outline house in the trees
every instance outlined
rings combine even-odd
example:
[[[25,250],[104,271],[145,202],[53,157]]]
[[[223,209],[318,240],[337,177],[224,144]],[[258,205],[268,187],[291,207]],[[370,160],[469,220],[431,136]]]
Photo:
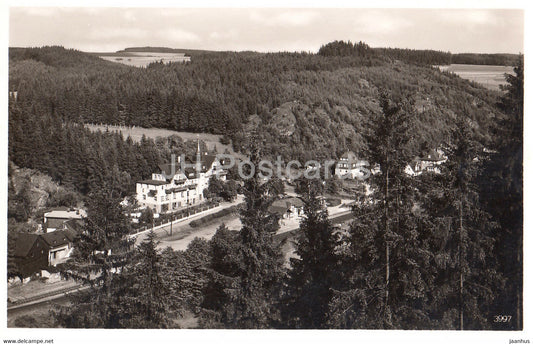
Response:
[[[335,176],[346,178],[347,177],[352,179],[357,178],[363,178],[365,175],[365,169],[369,169],[369,164],[367,161],[359,159],[353,152],[349,151],[343,154],[338,161],[335,166]]]
[[[44,234],[24,233],[17,234],[13,255],[15,263],[21,276],[25,278],[46,269],[50,266],[55,266],[65,262],[69,257],[73,248],[73,243],[76,233],[69,230],[58,230]]]
[[[56,230],[64,228],[64,223],[68,221],[75,221],[81,224],[87,216],[86,211],[82,209],[69,208],[65,207],[60,207],[54,209],[51,211],[44,214],[44,227],[45,232],[52,232]]]
[[[58,264],[64,263],[70,255],[72,251],[74,239],[76,234],[71,232],[67,230],[55,230],[57,231],[46,233],[41,235],[42,238],[46,243],[48,247],[48,266],[55,266]]]
[[[293,217],[300,217],[304,214],[303,210],[304,204],[302,200],[296,197],[291,197],[283,199],[274,201],[269,208],[268,211],[273,214],[277,214],[280,218],[287,219]]]
[[[35,273],[40,271],[48,266],[48,245],[40,235],[27,233],[18,233],[15,242],[15,247],[12,254],[13,254],[14,260],[21,277],[24,278],[31,276]]]
[[[412,176],[417,176],[421,174],[426,171],[436,173],[440,173],[439,165],[447,161],[447,157],[439,150],[434,149],[429,152],[421,157],[416,157],[412,162],[407,165],[405,169],[405,173]]]
[[[205,153],[201,155],[199,145],[195,158],[185,157],[186,167],[182,169],[181,157],[178,158],[175,164],[169,164],[159,165],[160,173],[153,173],[151,179],[141,181],[136,183],[136,192],[138,204],[144,207],[152,209],[154,213],[164,213],[171,212],[191,206],[196,205],[204,201],[203,191],[209,187],[209,179],[213,176],[218,175],[221,180],[225,180],[227,172],[223,169],[220,161],[213,155]]]

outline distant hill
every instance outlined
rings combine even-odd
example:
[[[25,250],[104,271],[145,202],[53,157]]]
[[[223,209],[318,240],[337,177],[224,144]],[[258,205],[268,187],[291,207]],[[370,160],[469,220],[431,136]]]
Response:
[[[451,62],[453,64],[462,64],[485,65],[493,65],[510,66],[514,66],[518,63],[519,55],[517,54],[491,54],[469,53],[461,53],[457,54],[453,54]]]
[[[438,65],[461,64],[514,66],[518,62],[519,54],[497,54],[465,53],[453,54],[449,52],[430,50],[404,49],[400,48],[372,48],[362,42],[356,43],[341,41],[333,41],[322,46],[319,50],[318,54],[324,56],[380,56],[403,61],[409,63],[424,65]]]
[[[189,56],[193,55],[198,54],[214,53],[215,51],[204,50],[188,49],[173,48],[165,47],[153,47],[148,46],[144,47],[129,47],[122,50],[117,51],[117,53],[122,53],[122,52],[126,53],[133,52],[149,52],[170,53],[184,53]]]

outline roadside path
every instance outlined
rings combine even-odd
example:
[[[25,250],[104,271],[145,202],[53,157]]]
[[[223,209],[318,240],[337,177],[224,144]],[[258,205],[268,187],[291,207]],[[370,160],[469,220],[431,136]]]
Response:
[[[215,234],[218,227],[223,223],[224,223],[229,230],[239,230],[241,227],[240,219],[236,216],[226,216],[205,226],[200,229],[191,231],[190,226],[186,226],[189,230],[186,228],[182,235],[177,234],[170,237],[158,237],[159,243],[158,248],[163,249],[170,247],[174,250],[185,250],[190,243],[196,238],[203,238],[208,240]],[[328,208],[329,217],[334,223],[345,222],[351,218],[351,210],[352,209],[340,206]],[[280,220],[280,228],[276,235],[278,236],[285,233],[294,231],[299,228],[300,217],[295,216],[289,219],[284,219]],[[351,202],[351,200],[342,200],[344,205]]]
[[[232,202],[223,202],[217,207],[195,214],[183,219],[179,219],[172,222],[172,236],[179,234],[181,230],[182,231],[188,228],[192,228],[188,225],[193,221],[207,215],[215,213],[227,208],[240,204],[244,201],[244,195],[238,195],[236,200]],[[171,225],[169,224],[162,227],[155,229],[154,232],[158,238],[167,237],[171,235]],[[145,230],[145,231],[137,233],[131,235],[131,237],[136,239],[136,244],[141,243],[147,236],[150,231],[150,229]]]

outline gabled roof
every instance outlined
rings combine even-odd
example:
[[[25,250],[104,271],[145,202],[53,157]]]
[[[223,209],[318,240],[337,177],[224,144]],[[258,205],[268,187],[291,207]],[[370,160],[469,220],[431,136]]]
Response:
[[[173,167],[170,163],[165,164],[161,164],[158,166],[160,169],[162,174],[164,174],[168,177],[171,178],[175,175],[180,173],[189,179],[193,179],[196,178],[196,171],[195,167],[192,167],[197,162],[196,157],[187,157],[186,155],[185,159],[186,163],[191,167],[186,167],[184,171],[181,170],[181,163],[175,163]],[[207,172],[212,166],[216,159],[216,155],[204,154],[205,155],[200,155],[201,173]],[[144,181],[140,183],[147,183]],[[194,176],[191,175],[193,172]],[[160,184],[154,184],[157,185],[162,185]]]
[[[78,235],[79,233],[74,230],[70,229],[65,229],[64,232],[65,235],[69,241],[70,242],[74,242],[74,240]]]
[[[66,221],[63,224],[64,229],[68,231],[78,234],[84,231],[83,225],[83,222],[79,220],[73,219]]]
[[[200,155],[201,171],[202,173],[205,172],[211,168],[213,164],[216,159],[216,155],[204,154],[205,155]],[[197,162],[196,157],[186,157],[185,159],[188,164],[196,164]]]
[[[277,205],[271,205],[268,209],[269,212],[275,214],[283,215],[284,214],[291,208],[284,205],[279,206]]]
[[[347,151],[339,158],[342,160],[347,160],[352,161],[354,162],[358,160],[356,155],[355,153],[351,151]]]
[[[160,168],[161,174],[163,174],[168,178],[173,178],[175,174],[179,174],[180,172],[180,163],[176,162],[173,167],[172,163],[161,164],[157,166]]]
[[[303,207],[304,204],[302,200],[296,197],[289,197],[291,198],[287,198],[279,200],[274,201],[271,205],[268,210],[272,213],[283,214],[287,212],[291,207],[292,206],[299,208]]]
[[[433,162],[446,160],[445,157],[434,149],[433,148],[430,152],[422,157],[421,160],[427,161],[431,161]]]
[[[14,254],[17,257],[26,257],[36,241],[40,238],[38,234],[26,233],[18,233],[16,238]]]
[[[41,236],[44,240],[49,246],[51,248],[62,246],[69,243],[71,241],[68,236],[65,232],[64,230],[57,230],[55,231],[43,234]]]

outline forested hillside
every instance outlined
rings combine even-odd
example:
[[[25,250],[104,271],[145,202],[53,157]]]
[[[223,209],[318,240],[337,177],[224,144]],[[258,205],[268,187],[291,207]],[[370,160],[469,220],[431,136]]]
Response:
[[[270,53],[196,52],[191,63],[153,64],[146,68],[136,68],[108,62],[81,52],[55,47],[10,49],[10,72],[9,89],[18,92],[17,105],[25,116],[53,114],[65,122],[118,124],[165,128],[186,131],[225,134],[232,138],[237,151],[243,147],[246,128],[255,127],[267,143],[266,154],[282,154],[284,158],[306,159],[312,150],[315,157],[335,157],[347,149],[365,152],[366,143],[362,138],[368,127],[368,120],[378,112],[378,95],[381,89],[388,92],[396,99],[410,97],[412,101],[421,145],[436,146],[448,137],[450,124],[459,116],[468,116],[481,137],[487,138],[491,118],[498,113],[493,107],[496,93],[478,87],[453,75],[444,73],[430,67],[420,66],[399,61],[378,53],[343,56],[326,56],[302,53]],[[281,133],[272,125],[288,103],[295,104],[289,111],[295,122],[294,129],[288,134]]]
[[[486,65],[513,66],[517,64],[519,59],[519,54],[493,54],[471,53],[463,53],[453,54],[449,52],[430,50],[422,50],[399,48],[371,48],[363,42],[355,43],[340,41],[334,41],[322,46],[317,54],[325,56],[376,56],[380,55],[392,59],[397,59],[409,63],[421,65],[438,65],[461,64]]]

